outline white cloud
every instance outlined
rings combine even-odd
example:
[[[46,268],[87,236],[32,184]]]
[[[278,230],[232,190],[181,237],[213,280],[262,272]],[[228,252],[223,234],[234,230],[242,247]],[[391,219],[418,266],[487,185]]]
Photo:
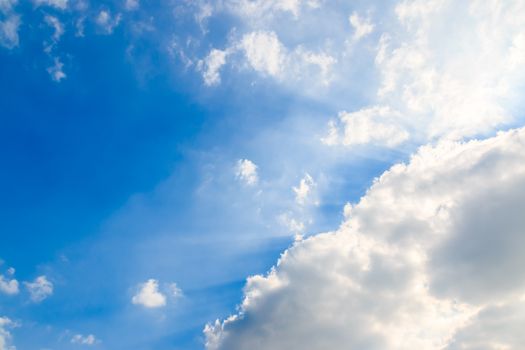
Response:
[[[45,275],[37,277],[33,282],[24,282],[27,289],[30,294],[30,297],[33,302],[37,303],[41,302],[53,294],[53,284],[47,279]]]
[[[373,32],[374,26],[369,19],[360,17],[357,12],[353,12],[349,17],[349,21],[351,25],[354,29],[354,39],[358,40],[368,35]]]
[[[137,10],[140,6],[140,4],[139,0],[125,0],[124,6],[127,11],[133,11]]]
[[[378,98],[381,104],[387,104],[402,113],[404,121],[410,122],[425,138],[450,137],[458,139],[488,132],[499,126],[511,123],[516,117],[512,111],[522,103],[514,91],[523,84],[525,77],[523,69],[511,62],[518,62],[523,50],[519,39],[524,31],[521,24],[525,14],[525,9],[521,1],[481,1],[457,2],[446,0],[423,1],[417,0],[406,0],[397,5],[395,9],[400,28],[382,36],[375,63],[382,77],[382,84],[378,91]],[[453,36],[444,34],[443,27],[454,32]]]
[[[5,14],[10,13],[14,7],[15,7],[18,2],[17,0],[0,0],[0,12],[4,13]]]
[[[276,77],[280,75],[282,67],[286,58],[285,49],[279,40],[275,32],[267,32],[260,31],[256,32],[252,32],[244,35],[240,43],[240,46],[244,52],[248,62],[254,70]]]
[[[308,198],[316,184],[312,177],[308,174],[306,174],[303,179],[300,180],[299,186],[295,187],[292,188],[296,196],[295,200],[298,204],[303,205],[308,201]]]
[[[305,224],[302,222],[293,217],[292,217],[290,213],[284,213],[278,216],[278,218],[280,222],[287,230],[293,234],[296,241],[303,239],[303,235],[305,230]]]
[[[207,33],[206,24],[207,20],[213,15],[214,11],[214,7],[209,3],[202,3],[198,4],[198,10],[195,15],[195,20],[200,26],[203,33]]]
[[[287,12],[291,14],[296,18],[299,14],[302,0],[231,0],[226,2],[226,6],[233,12],[242,17],[248,17],[252,19],[264,19],[273,17],[281,12]]]
[[[119,25],[122,17],[120,13],[114,16],[113,16],[109,10],[101,10],[98,14],[95,20],[96,23],[103,33],[108,35],[113,33],[114,29]]]
[[[162,307],[166,305],[166,296],[159,291],[159,285],[157,280],[153,279],[149,279],[149,280],[139,285],[137,294],[132,297],[132,303],[136,305],[142,305],[148,308],[157,308]]]
[[[202,74],[205,85],[209,86],[216,85],[220,83],[221,79],[219,72],[222,66],[226,63],[226,59],[228,52],[224,50],[212,49],[208,55],[204,60],[199,62],[199,67],[203,72]]]
[[[296,84],[301,84],[329,86],[334,77],[332,70],[337,61],[335,57],[321,50],[313,51],[299,45],[290,50],[284,46],[275,32],[258,30],[247,33],[224,50],[213,49],[204,60],[200,61],[198,68],[203,72],[204,81],[206,85],[213,85],[220,82],[219,69],[226,64],[226,56],[233,56],[231,62],[235,67],[237,54],[241,52],[241,61],[243,66],[247,66],[264,76],[268,76],[291,85]]]
[[[394,147],[409,139],[409,133],[399,124],[399,113],[392,111],[389,107],[381,106],[366,108],[351,113],[345,112],[339,113],[339,123],[333,121],[329,122],[329,128],[327,136],[321,140],[328,145],[334,145],[341,144],[347,146],[365,144],[370,144],[383,145],[389,147]]]
[[[17,325],[8,318],[6,317],[0,317],[0,350],[16,350],[14,346],[10,346],[11,338],[12,338],[11,334],[6,328],[14,327]]]
[[[79,17],[75,22],[75,27],[76,29],[75,36],[80,37],[84,37],[85,25],[85,17]]]
[[[35,5],[38,6],[47,6],[54,7],[58,9],[65,10],[68,6],[68,0],[33,0]]]
[[[63,25],[57,17],[49,15],[45,15],[44,19],[46,23],[47,24],[54,29],[53,38],[54,41],[57,42],[59,41],[61,37],[64,33],[64,29]]]
[[[516,125],[516,121],[524,119],[519,112],[524,107],[519,91],[525,83],[525,72],[522,68],[525,61],[525,31],[522,26],[525,10],[521,0],[499,1],[403,0],[390,7],[378,8],[373,1],[368,8],[353,8],[349,17],[336,3],[324,2],[323,7],[302,13],[306,2],[298,1],[293,5],[282,6],[273,1],[225,1],[214,7],[214,14],[236,6],[237,12],[231,10],[244,25],[229,32],[231,56],[226,63],[238,68],[242,63],[264,76],[271,77],[297,95],[308,95],[340,110],[353,110],[356,102],[344,101],[345,93],[360,90],[367,106],[383,106],[398,112],[390,121],[391,126],[410,131],[409,140],[420,144],[443,137],[458,139],[488,133],[498,127]],[[373,32],[383,33],[375,51],[371,44],[356,49],[354,45],[358,38],[363,38]],[[293,25],[281,13],[298,13]],[[354,40],[349,40],[345,30],[349,22],[353,29]],[[454,31],[454,36],[447,35],[447,31]],[[239,65],[239,52],[243,54]],[[374,13],[374,22],[369,16]]]
[[[277,265],[265,276],[250,277],[245,288],[245,297],[237,314],[206,327],[207,350],[262,349],[403,349],[485,349],[490,350],[519,348],[523,341],[521,322],[525,317],[524,297],[525,291],[525,238],[523,234],[525,205],[525,128],[499,134],[487,140],[462,143],[444,141],[435,146],[423,146],[407,164],[397,164],[379,178],[360,201],[347,210],[348,218],[336,232],[317,235],[297,243],[282,255]]]
[[[0,20],[0,45],[1,45],[8,49],[13,49],[19,45],[19,37],[18,33],[19,27],[21,23],[19,15],[11,15],[1,22]]]
[[[295,62],[295,66],[290,68],[299,70],[298,75],[310,75],[314,77],[319,76],[319,79],[323,86],[328,86],[332,79],[332,67],[337,63],[337,59],[324,52],[315,52],[307,51],[299,47],[294,52],[290,61]],[[313,65],[317,67],[319,70],[318,74],[308,71],[308,67]]]
[[[50,75],[53,81],[58,82],[62,81],[61,80],[66,78],[68,76],[64,73],[63,68],[64,64],[62,63],[58,57],[55,57],[53,66],[47,67],[47,71]]]
[[[167,287],[169,294],[172,298],[179,298],[184,295],[183,294],[182,290],[180,289],[176,283],[169,283]]]
[[[72,337],[70,342],[73,344],[86,345],[90,346],[99,343],[100,341],[92,334],[85,336],[81,334],[77,334]]]
[[[258,182],[257,165],[250,160],[246,159],[241,159],[237,162],[236,173],[236,177],[241,180],[246,184],[251,186],[256,184]]]
[[[19,284],[17,280],[15,279],[8,279],[1,275],[0,276],[0,292],[10,295],[18,294],[19,292]]]

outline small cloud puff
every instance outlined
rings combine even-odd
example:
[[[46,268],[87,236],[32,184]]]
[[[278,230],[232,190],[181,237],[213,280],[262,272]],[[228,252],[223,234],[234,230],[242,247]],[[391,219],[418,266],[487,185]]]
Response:
[[[364,37],[373,32],[374,28],[374,26],[369,19],[360,17],[356,12],[354,12],[349,16],[349,21],[351,25],[354,29],[354,40],[358,40]]]
[[[295,187],[292,188],[296,196],[295,200],[298,204],[302,205],[306,204],[308,198],[316,184],[312,177],[308,174],[307,173],[301,181],[300,180],[299,186]]]
[[[328,125],[329,128],[327,136],[320,140],[327,145],[336,145],[341,144],[346,146],[370,144],[392,147],[396,146],[408,140],[409,134],[404,128],[400,126],[400,115],[388,107],[374,106],[375,107],[366,108],[353,112],[348,112],[344,111],[339,113],[339,122],[331,121]]]
[[[8,49],[13,49],[19,45],[19,39],[18,30],[21,23],[19,15],[11,15],[3,21],[0,21],[0,45]]]
[[[114,16],[108,11],[110,10],[101,10],[95,19],[96,24],[97,24],[102,31],[103,33],[108,35],[113,33],[114,29],[118,26],[120,22],[122,17],[121,14],[116,14],[118,15]]]
[[[87,345],[89,346],[94,345],[100,342],[93,334],[90,334],[86,336],[84,336],[81,334],[75,334],[71,339],[71,344]]]
[[[236,173],[236,177],[242,181],[247,185],[253,186],[258,182],[257,165],[251,161],[247,159],[241,159],[237,162]]]
[[[199,61],[199,69],[203,71],[202,75],[205,85],[210,86],[216,85],[220,83],[221,79],[219,72],[221,68],[226,62],[226,58],[228,54],[227,50],[212,49],[208,55],[204,60]]]
[[[149,279],[148,281],[139,285],[139,289],[136,295],[134,295],[132,299],[132,303],[136,305],[141,305],[148,308],[155,308],[162,307],[166,305],[166,299],[165,295],[159,292],[159,285],[157,280],[153,279]]]
[[[54,64],[51,66],[47,68],[47,71],[50,75],[53,81],[58,82],[62,81],[61,80],[66,78],[68,76],[64,73],[63,68],[64,65],[57,56],[54,59]]]
[[[126,0],[124,6],[127,11],[133,11],[138,9],[140,5],[139,0]]]
[[[181,297],[183,294],[182,290],[178,287],[176,283],[171,283],[166,285],[164,289],[165,294],[159,290],[159,281],[155,279],[150,279],[145,282],[138,285],[137,292],[132,298],[132,303],[136,305],[141,305],[147,308],[158,308],[166,306],[167,302],[167,297],[170,297],[174,299]]]
[[[44,20],[48,25],[54,29],[54,33],[53,33],[52,37],[55,42],[58,42],[63,34],[64,34],[64,29],[63,25],[57,17],[49,15],[44,16]]]
[[[48,6],[56,8],[61,10],[65,10],[68,6],[68,0],[34,0],[34,4],[37,6]]]
[[[45,275],[37,277],[33,282],[24,282],[27,289],[30,294],[30,297],[33,302],[37,303],[41,302],[53,294],[53,284],[49,281]]]
[[[0,276],[0,292],[10,295],[14,295],[19,293],[19,282],[15,279],[9,279],[1,275]]]

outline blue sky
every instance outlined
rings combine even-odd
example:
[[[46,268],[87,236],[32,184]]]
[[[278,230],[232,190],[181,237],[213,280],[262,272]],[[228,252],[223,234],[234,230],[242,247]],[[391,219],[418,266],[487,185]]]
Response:
[[[375,303],[349,293],[343,297],[333,291],[349,289],[340,282],[361,275],[336,247],[351,247],[355,235],[363,244],[350,256],[371,256],[370,278],[356,282],[372,297],[384,282],[425,274],[425,295],[395,283],[387,287],[399,295],[399,306],[420,300],[443,311],[437,316],[424,308],[420,317],[434,345],[415,337],[410,347],[459,349],[481,343],[513,349],[519,338],[497,334],[482,341],[476,331],[486,326],[485,313],[495,312],[491,297],[500,296],[505,307],[516,307],[515,295],[489,289],[486,279],[471,282],[488,292],[479,297],[469,285],[451,288],[451,260],[471,273],[490,263],[515,272],[521,252],[502,248],[523,243],[513,226],[504,225],[501,249],[478,259],[483,246],[460,250],[484,226],[471,220],[472,197],[495,198],[488,210],[498,222],[521,224],[512,194],[505,192],[507,182],[521,192],[521,170],[512,171],[497,184],[484,162],[503,172],[518,168],[524,152],[513,134],[494,134],[522,126],[525,34],[519,24],[525,11],[518,1],[468,2],[403,0],[397,3],[378,1],[270,0],[176,1],[0,0],[0,345],[3,349],[255,349],[316,348],[409,349],[398,341],[399,330],[375,323],[375,341],[334,321],[319,321],[315,328],[304,320],[341,309],[343,314],[375,314],[385,295],[379,294]],[[440,319],[451,299],[458,303],[457,315],[436,325],[426,319]],[[415,266],[411,258],[421,254],[424,264]],[[407,330],[415,325],[391,318]],[[343,324],[363,323],[363,319],[348,319]],[[487,181],[467,192],[479,178]],[[501,283],[519,292],[523,286]],[[429,180],[443,195],[427,188]],[[453,186],[464,182],[465,194]],[[450,241],[435,240],[436,231]],[[405,264],[394,271],[394,260]],[[319,334],[314,342],[304,334]],[[436,338],[449,340],[437,347]],[[330,250],[330,259],[319,257]]]

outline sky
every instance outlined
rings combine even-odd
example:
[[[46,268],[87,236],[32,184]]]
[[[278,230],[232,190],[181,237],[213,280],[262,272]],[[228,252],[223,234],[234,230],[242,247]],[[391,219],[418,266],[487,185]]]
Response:
[[[106,0],[0,0],[0,350],[106,349],[203,350],[357,349],[362,350],[515,350],[525,343],[522,329],[525,322],[525,156],[525,3],[520,0],[351,0]]]

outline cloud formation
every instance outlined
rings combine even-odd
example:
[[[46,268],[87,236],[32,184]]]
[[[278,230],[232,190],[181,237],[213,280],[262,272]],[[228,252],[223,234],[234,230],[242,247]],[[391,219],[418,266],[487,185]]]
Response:
[[[8,49],[13,49],[19,45],[19,37],[18,33],[19,27],[21,23],[20,16],[13,14],[8,16],[4,21],[0,21],[0,45],[1,45]]]
[[[354,30],[354,37],[357,41],[362,38],[371,33],[374,29],[374,25],[370,21],[370,20],[366,18],[362,18],[358,13],[354,11],[349,17],[349,21]]]
[[[76,334],[71,338],[71,342],[72,344],[87,345],[89,346],[97,344],[100,341],[92,334],[88,334],[90,335],[85,336],[81,334]]]
[[[48,6],[63,10],[67,9],[69,1],[67,0],[35,0],[33,1],[36,6]]]
[[[219,84],[221,79],[219,72],[222,66],[226,63],[227,51],[213,49],[204,60],[200,61],[200,68],[203,72],[203,77],[205,85],[211,86]]]
[[[7,278],[2,275],[0,275],[0,292],[10,295],[18,294],[19,290],[19,284],[17,280],[15,279],[11,279]]]
[[[383,145],[389,147],[395,147],[409,139],[409,134],[399,123],[396,119],[400,113],[392,111],[389,107],[382,107],[372,107],[349,113],[345,111],[339,113],[339,121],[330,121],[328,134],[321,140],[328,145],[334,145],[341,144],[347,146],[368,144]]]
[[[159,290],[158,281],[154,279],[150,279],[144,283],[140,284],[137,294],[132,297],[132,303],[138,305],[142,305],[148,308],[155,308],[162,307],[166,305],[166,297]]]
[[[318,235],[297,243],[283,254],[277,265],[265,276],[252,276],[248,280],[239,313],[206,327],[207,349],[288,349],[292,348],[323,349],[454,349],[481,348],[493,350],[518,348],[523,336],[517,324],[524,319],[525,276],[521,266],[525,265],[524,205],[525,191],[525,128],[502,133],[483,141],[458,142],[444,141],[435,146],[424,146],[405,164],[397,164],[379,178],[360,201],[346,210],[348,218],[337,231]]]
[[[236,177],[247,185],[252,186],[258,182],[257,165],[248,159],[241,159],[237,162],[236,173]]]
[[[301,180],[298,186],[292,188],[295,194],[295,199],[298,204],[302,205],[306,204],[307,200],[308,200],[311,193],[316,185],[315,181],[313,179],[309,174],[305,174],[305,175]]]
[[[12,337],[11,334],[7,329],[7,328],[14,327],[15,325],[9,318],[5,317],[0,317],[0,350],[15,350],[15,347],[9,345]]]
[[[67,77],[67,76],[63,70],[64,65],[58,57],[54,57],[53,61],[54,63],[53,65],[47,68],[47,71],[51,77],[53,81],[58,82],[59,82]]]
[[[45,275],[37,277],[33,282],[24,282],[25,285],[30,295],[30,299],[35,303],[39,303],[46,299],[53,294],[54,287],[52,282],[49,281]]]

